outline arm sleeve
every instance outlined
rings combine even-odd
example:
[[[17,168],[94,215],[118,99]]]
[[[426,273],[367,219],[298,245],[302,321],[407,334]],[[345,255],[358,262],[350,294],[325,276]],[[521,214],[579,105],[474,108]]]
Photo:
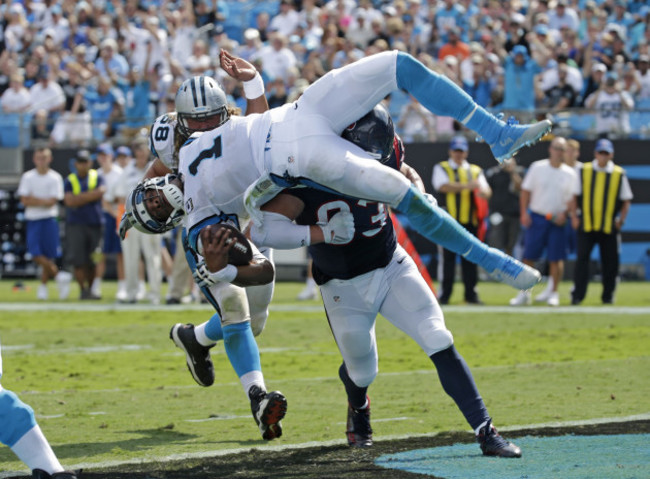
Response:
[[[261,247],[266,246],[277,249],[293,249],[310,245],[310,227],[307,225],[297,225],[284,215],[277,213],[263,211],[263,219],[261,227],[253,223],[251,230],[251,238],[252,242]]]

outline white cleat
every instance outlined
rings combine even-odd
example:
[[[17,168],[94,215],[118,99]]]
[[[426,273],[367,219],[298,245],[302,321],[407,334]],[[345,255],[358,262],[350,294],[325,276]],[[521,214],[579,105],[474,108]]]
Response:
[[[559,296],[558,292],[551,292],[547,300],[547,304],[550,306],[559,306],[560,303]]]
[[[508,303],[512,306],[519,306],[530,305],[532,302],[531,295],[530,291],[520,291],[516,297],[511,299]]]

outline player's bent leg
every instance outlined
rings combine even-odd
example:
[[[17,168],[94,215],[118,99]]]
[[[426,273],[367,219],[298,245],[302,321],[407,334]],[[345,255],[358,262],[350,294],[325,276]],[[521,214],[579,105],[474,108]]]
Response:
[[[410,185],[409,180],[397,171],[378,162],[357,146],[331,133],[324,132],[320,135],[299,140],[297,151],[301,159],[285,166],[289,176],[300,179],[300,184],[339,193],[356,198],[376,201],[393,205],[398,204],[407,193]],[[282,169],[282,165],[279,161],[275,169]],[[321,146],[327,143],[327,149]]]
[[[0,388],[0,442],[12,448],[27,432],[37,425],[32,408],[20,400],[16,394],[8,390]]]
[[[397,89],[396,66],[397,51],[389,51],[365,57],[340,69],[331,71],[309,87],[297,102],[297,113],[317,114],[326,117],[330,128],[338,135],[349,125],[363,116],[391,92]]]
[[[470,96],[444,75],[440,75],[428,69],[420,62],[407,53],[399,52],[397,56],[397,62],[396,73],[398,86],[412,95],[428,110],[437,115],[452,117],[478,133],[489,144],[496,159],[500,163],[513,156],[522,148],[537,142],[551,130],[552,125],[550,121],[544,120],[532,125],[517,125],[512,119],[505,123],[475,103]]]
[[[361,387],[356,385],[349,376],[345,362],[339,367],[339,376],[345,387],[348,398],[348,406],[346,426],[346,436],[348,441],[348,445],[354,447],[368,447],[372,446],[372,430],[370,420],[370,400],[367,394],[367,387]]]
[[[408,191],[399,204],[393,205],[397,211],[406,214],[413,228],[428,239],[456,253],[460,254],[468,260],[480,266],[497,279],[518,289],[524,290],[529,289],[541,280],[541,274],[536,270],[526,265],[498,250],[489,247],[465,229],[446,212],[436,205],[432,204],[416,187],[411,185]]]
[[[259,286],[246,287],[251,319],[251,326],[253,334],[256,338],[264,329],[266,321],[269,315],[269,305],[273,296],[274,286],[274,282]]]
[[[170,329],[170,337],[177,347],[181,349],[185,354],[187,367],[195,381],[200,385],[206,387],[211,386],[214,382],[215,377],[214,368],[210,355],[210,349],[215,345],[207,346],[202,345],[197,339],[194,325],[177,323]],[[217,320],[221,321],[217,314]]]

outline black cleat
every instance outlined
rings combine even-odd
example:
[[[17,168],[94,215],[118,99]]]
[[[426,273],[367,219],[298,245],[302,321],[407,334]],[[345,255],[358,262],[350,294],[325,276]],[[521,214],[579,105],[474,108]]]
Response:
[[[484,455],[489,456],[494,456],[512,458],[518,458],[522,455],[521,450],[519,447],[507,441],[500,435],[492,424],[491,418],[488,418],[486,425],[479,430],[479,434],[477,436],[477,440]]]
[[[286,414],[287,408],[287,400],[281,392],[275,391],[268,393],[259,387],[254,385],[249,390],[249,396],[251,403],[251,410],[254,418],[261,432],[263,439],[270,440],[281,437],[282,433],[281,421]]]
[[[349,446],[354,447],[363,448],[372,446],[372,430],[370,422],[370,399],[367,397],[368,406],[363,409],[354,409],[350,404],[348,405],[347,426],[346,434]]]
[[[55,473],[51,475],[44,471],[40,469],[34,469],[32,472],[32,479],[77,479],[78,475],[81,471],[76,472],[68,471],[64,471]]]
[[[171,328],[170,333],[170,337],[176,345],[178,347],[186,353],[186,364],[195,381],[200,385],[206,387],[211,386],[214,382],[215,376],[213,364],[210,357],[210,347],[203,346],[197,341],[194,332],[194,326],[191,324],[184,324],[178,323]]]

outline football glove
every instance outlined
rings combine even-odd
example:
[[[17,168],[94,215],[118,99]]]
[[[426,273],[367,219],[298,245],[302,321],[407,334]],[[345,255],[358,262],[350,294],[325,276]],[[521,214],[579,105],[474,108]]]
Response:
[[[353,239],[355,230],[353,216],[350,212],[340,211],[331,218],[327,224],[319,225],[323,231],[325,243],[332,244],[344,244],[348,243]]]
[[[192,273],[194,280],[199,287],[209,287],[214,285],[219,282],[232,282],[235,278],[237,274],[237,268],[232,265],[228,265],[222,269],[216,272],[211,272],[207,267],[205,261],[201,261]]]

